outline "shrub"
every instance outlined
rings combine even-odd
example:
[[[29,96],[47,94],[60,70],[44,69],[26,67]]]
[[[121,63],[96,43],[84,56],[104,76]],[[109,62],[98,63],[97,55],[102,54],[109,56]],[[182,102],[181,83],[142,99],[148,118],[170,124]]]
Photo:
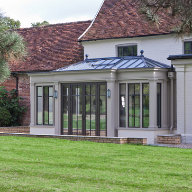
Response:
[[[22,114],[26,111],[26,107],[21,105],[20,102],[22,99],[23,98],[19,97],[18,98],[17,91],[14,89],[9,92],[5,89],[4,88],[0,88],[0,108],[7,109],[3,111],[5,112],[7,110],[11,116],[11,118],[8,124],[7,125],[8,120],[4,120],[5,118],[4,119],[1,113],[0,114],[0,118],[2,122],[2,124],[6,124],[6,126],[18,126],[20,125],[20,121],[22,117]],[[7,116],[8,118],[8,115]]]
[[[0,107],[0,127],[5,127],[10,125],[12,116],[11,115],[8,109],[4,107]]]

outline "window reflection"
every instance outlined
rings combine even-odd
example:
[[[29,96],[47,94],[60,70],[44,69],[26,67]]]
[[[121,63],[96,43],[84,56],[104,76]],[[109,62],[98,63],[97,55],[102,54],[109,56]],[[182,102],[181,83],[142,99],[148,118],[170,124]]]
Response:
[[[118,126],[122,127],[126,127],[126,84],[120,84],[120,88],[119,86],[120,92],[120,125]]]
[[[128,89],[129,87],[129,127],[140,127],[140,84],[129,84]]]
[[[142,99],[143,105],[142,109],[143,113],[143,127],[145,128],[149,127],[149,84],[143,84],[143,88],[142,92],[143,94],[142,98],[143,97]]]

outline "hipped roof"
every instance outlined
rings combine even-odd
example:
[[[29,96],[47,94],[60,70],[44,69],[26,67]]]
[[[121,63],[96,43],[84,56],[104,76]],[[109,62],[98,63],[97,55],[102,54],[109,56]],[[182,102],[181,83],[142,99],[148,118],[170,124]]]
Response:
[[[124,69],[129,69],[148,68],[166,68],[166,69],[170,68],[170,66],[151,59],[147,58],[142,55],[140,56],[136,56],[118,57],[102,58],[90,59],[86,59],[83,61],[55,70],[55,71],[59,72],[68,71],[80,71],[85,70],[83,71],[92,70],[100,70],[113,69],[117,70]]]

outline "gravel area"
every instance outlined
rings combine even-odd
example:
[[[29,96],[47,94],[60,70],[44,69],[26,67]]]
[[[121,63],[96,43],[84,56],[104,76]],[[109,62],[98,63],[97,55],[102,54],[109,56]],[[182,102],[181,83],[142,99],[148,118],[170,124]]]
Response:
[[[181,148],[192,149],[192,144],[181,144],[177,145],[169,144],[154,144],[154,146],[168,147]]]

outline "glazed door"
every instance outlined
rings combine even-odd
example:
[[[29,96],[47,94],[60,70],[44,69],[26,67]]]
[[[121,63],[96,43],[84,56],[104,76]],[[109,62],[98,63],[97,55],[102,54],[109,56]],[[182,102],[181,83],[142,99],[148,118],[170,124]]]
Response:
[[[94,136],[97,135],[96,132],[96,108],[97,104],[96,97],[96,85],[92,84],[90,85],[85,85],[85,117],[86,115],[85,121],[86,131],[86,135],[90,135]]]
[[[72,85],[72,89],[71,108],[71,117],[72,125],[72,129],[71,131],[72,135],[83,135],[83,129],[82,131],[83,126],[82,123],[83,115],[83,111],[82,94],[82,85]]]
[[[61,133],[65,135],[76,135],[99,136],[106,136],[106,83],[83,83],[81,84],[63,84],[62,87],[62,129]]]

